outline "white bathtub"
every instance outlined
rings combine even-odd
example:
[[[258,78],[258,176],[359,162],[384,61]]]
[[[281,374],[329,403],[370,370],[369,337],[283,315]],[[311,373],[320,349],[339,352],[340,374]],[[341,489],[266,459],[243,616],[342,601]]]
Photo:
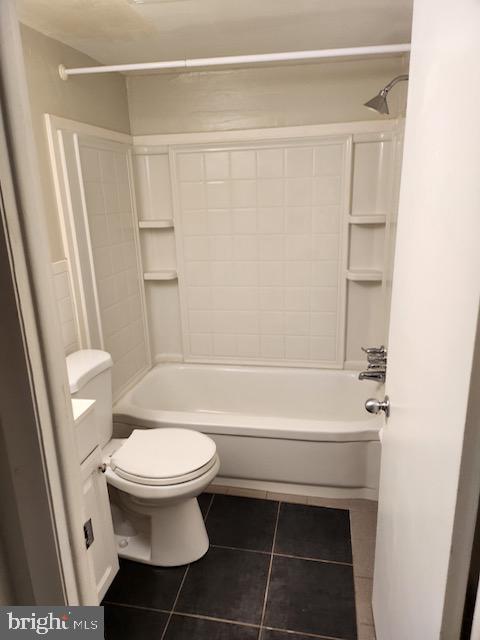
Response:
[[[358,372],[301,369],[185,364],[163,364],[155,367],[133,388],[118,401],[114,408],[115,436],[126,436],[134,427],[157,428],[172,426],[197,429],[211,436],[217,443],[221,464],[219,483],[281,491],[333,497],[360,497],[376,499],[377,494],[380,453],[379,430],[382,425],[381,418],[367,414],[364,408],[365,398],[379,394],[379,387],[376,383],[358,380]]]

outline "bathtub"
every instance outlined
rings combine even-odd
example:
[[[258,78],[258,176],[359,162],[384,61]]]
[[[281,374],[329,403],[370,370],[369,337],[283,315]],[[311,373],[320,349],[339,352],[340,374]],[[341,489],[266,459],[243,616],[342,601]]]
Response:
[[[127,437],[133,428],[183,427],[198,430],[211,436],[216,442],[221,462],[220,476],[215,481],[220,484],[325,497],[377,499],[380,456],[379,432],[383,419],[366,413],[364,406],[365,399],[381,392],[378,383],[358,380],[358,372],[312,369],[184,364],[156,365],[114,405],[114,436]]]

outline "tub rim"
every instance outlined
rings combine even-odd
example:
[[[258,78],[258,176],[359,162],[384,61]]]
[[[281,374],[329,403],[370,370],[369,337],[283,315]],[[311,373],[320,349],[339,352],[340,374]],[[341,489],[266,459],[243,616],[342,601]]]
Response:
[[[191,428],[213,434],[322,442],[360,442],[379,441],[384,419],[380,416],[367,416],[363,419],[349,420],[337,420],[283,417],[279,416],[262,416],[221,411],[176,411],[144,408],[132,402],[131,398],[136,388],[153,372],[159,369],[206,368],[247,369],[239,365],[220,365],[164,362],[156,364],[149,371],[118,399],[113,408],[113,422],[146,428],[176,427]],[[349,378],[358,373],[350,370],[321,370],[322,374],[338,376],[344,374]],[[279,368],[261,366],[262,371],[273,369],[278,374]],[[312,369],[300,369],[306,372],[313,373]]]

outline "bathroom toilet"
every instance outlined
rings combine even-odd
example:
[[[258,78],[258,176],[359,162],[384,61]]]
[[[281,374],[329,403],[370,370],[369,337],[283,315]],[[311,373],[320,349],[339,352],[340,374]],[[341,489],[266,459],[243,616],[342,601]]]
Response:
[[[95,400],[95,420],[99,445],[102,451],[110,497],[118,553],[121,557],[158,566],[175,566],[187,564],[202,557],[208,549],[209,541],[197,497],[212,481],[218,473],[220,465],[215,443],[211,438],[197,431],[175,428],[135,429],[128,438],[113,439],[111,375],[112,359],[108,353],[98,350],[81,350],[66,357],[71,397]]]

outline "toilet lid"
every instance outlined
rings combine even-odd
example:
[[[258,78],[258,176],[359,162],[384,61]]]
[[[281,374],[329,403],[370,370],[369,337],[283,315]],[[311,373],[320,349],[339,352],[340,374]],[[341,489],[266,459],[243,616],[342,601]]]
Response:
[[[192,430],[172,428],[156,428],[152,429],[134,430],[131,435],[126,441],[112,456],[110,462],[111,469],[119,476],[139,484],[158,485],[174,484],[187,481],[200,476],[215,464],[216,456],[216,446],[214,441],[206,435]]]

